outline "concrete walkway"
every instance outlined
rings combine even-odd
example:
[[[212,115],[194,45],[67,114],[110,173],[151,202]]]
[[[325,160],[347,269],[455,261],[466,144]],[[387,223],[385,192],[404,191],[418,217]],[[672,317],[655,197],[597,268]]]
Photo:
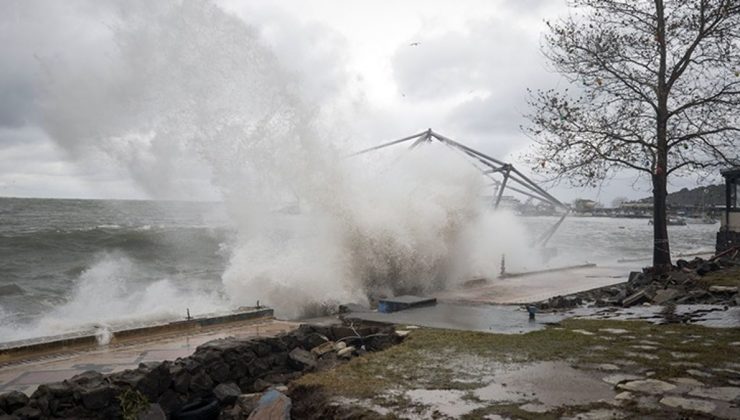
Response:
[[[23,361],[0,366],[0,393],[17,390],[30,395],[40,384],[61,381],[88,370],[93,370],[103,373],[108,373],[135,368],[142,362],[172,360],[192,354],[198,346],[208,341],[229,336],[242,337],[273,336],[296,328],[299,324],[271,319],[239,322],[213,326],[200,331],[142,339],[115,346],[102,346],[94,350],[73,352],[33,358]]]
[[[627,281],[630,269],[629,265],[615,265],[580,268],[562,271],[544,272],[501,279],[494,279],[482,284],[469,287],[462,287],[433,295],[440,301],[457,303],[495,304],[517,304],[541,301],[560,295],[566,295],[601,287],[621,283]]]

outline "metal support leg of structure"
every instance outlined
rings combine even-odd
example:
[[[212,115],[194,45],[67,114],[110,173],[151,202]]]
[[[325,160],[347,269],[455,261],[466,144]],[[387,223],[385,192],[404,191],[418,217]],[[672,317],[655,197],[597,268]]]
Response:
[[[499,185],[496,201],[494,207],[494,209],[498,209],[501,200],[508,180],[511,169],[511,166],[507,164],[505,167],[506,168],[504,174],[503,180],[500,186]]]

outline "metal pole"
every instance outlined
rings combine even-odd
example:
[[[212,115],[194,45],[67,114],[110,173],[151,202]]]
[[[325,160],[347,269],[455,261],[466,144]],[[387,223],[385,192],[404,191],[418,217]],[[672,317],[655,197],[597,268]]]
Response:
[[[501,200],[503,195],[503,193],[506,187],[507,182],[509,178],[509,174],[511,169],[511,166],[507,164],[502,184],[498,190],[498,193],[496,201],[494,207],[496,209],[498,209]]]
[[[354,156],[366,153],[375,150],[381,149],[387,147],[407,141],[414,139],[427,133],[428,132],[423,132],[417,134],[383,144],[365,149],[359,151],[351,154],[348,156]]]

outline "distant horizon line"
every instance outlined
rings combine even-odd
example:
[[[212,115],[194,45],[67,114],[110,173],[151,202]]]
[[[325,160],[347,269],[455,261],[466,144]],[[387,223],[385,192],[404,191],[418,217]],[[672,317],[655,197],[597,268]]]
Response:
[[[203,200],[181,199],[167,199],[145,198],[82,198],[60,197],[37,197],[15,196],[8,196],[0,195],[0,199],[10,199],[33,200],[58,200],[81,201],[146,201],[169,202],[203,203],[224,203],[224,200]]]

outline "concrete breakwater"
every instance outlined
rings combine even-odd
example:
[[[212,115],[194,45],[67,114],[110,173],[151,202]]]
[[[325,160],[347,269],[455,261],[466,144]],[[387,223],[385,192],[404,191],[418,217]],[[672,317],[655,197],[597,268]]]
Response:
[[[165,415],[176,413],[189,402],[205,399],[217,400],[219,410],[233,412],[237,398],[242,393],[257,393],[275,385],[285,384],[309,371],[329,368],[366,351],[382,350],[398,343],[401,339],[391,327],[350,327],[338,325],[329,327],[302,325],[298,329],[277,336],[244,339],[228,338],[211,341],[199,346],[191,356],[171,361],[143,363],[137,368],[106,375],[93,371],[88,371],[61,382],[41,385],[30,397],[16,391],[0,395],[0,417],[6,414],[19,419],[71,418],[95,418],[118,419],[131,414],[129,400],[139,401],[142,410],[159,410]]]

